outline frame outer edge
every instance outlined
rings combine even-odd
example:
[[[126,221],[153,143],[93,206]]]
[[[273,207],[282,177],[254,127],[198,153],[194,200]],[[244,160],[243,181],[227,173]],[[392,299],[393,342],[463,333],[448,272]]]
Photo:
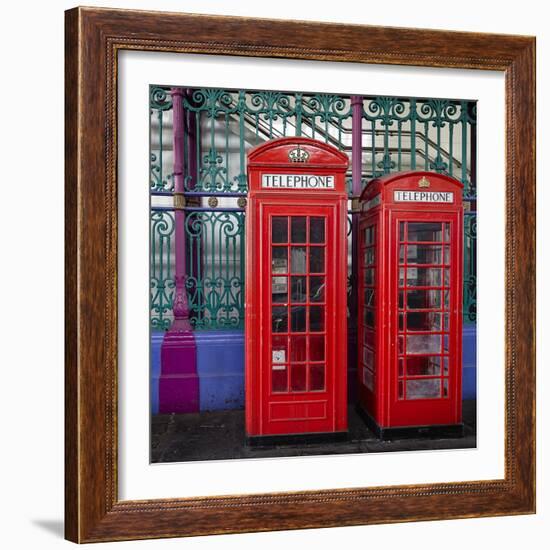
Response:
[[[514,121],[524,121],[514,134],[515,142],[513,146],[515,154],[513,170],[515,171],[513,215],[515,219],[516,248],[511,269],[516,278],[514,286],[515,296],[511,296],[514,310],[513,329],[514,348],[509,352],[514,354],[513,365],[517,378],[512,397],[516,415],[516,433],[512,440],[516,471],[513,473],[519,500],[526,513],[534,513],[536,509],[536,398],[535,390],[536,374],[536,200],[536,79],[536,39],[532,38],[530,43],[515,60],[510,69]],[[517,406],[517,402],[531,406]]]
[[[108,264],[106,253],[107,216],[105,199],[108,191],[105,166],[106,128],[105,97],[106,93],[105,62],[107,55],[96,13],[85,8],[74,8],[66,12],[66,108],[68,113],[66,140],[66,199],[67,219],[66,240],[67,302],[66,428],[66,539],[80,543],[93,540],[93,533],[101,525],[111,505],[106,471],[107,427],[107,361],[105,353],[107,319],[105,306],[108,300],[105,274]]]
[[[78,85],[70,87],[69,83],[78,83],[79,68],[78,42],[79,26],[78,9],[73,9],[65,12],[65,416],[64,420],[65,428],[65,538],[74,542],[79,541],[79,458],[80,450],[78,442],[78,393],[73,390],[78,387],[78,283],[77,279],[78,267],[78,161],[79,149],[78,128],[79,96]]]

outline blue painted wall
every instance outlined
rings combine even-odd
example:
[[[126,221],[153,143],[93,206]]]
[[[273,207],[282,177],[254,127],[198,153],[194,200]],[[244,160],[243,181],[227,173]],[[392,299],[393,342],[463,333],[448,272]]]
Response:
[[[244,332],[233,330],[217,330],[213,331],[195,331],[195,337],[197,349],[197,370],[199,378],[200,406],[201,411],[207,410],[211,411],[244,408]]]
[[[476,399],[476,358],[477,350],[476,325],[464,325],[463,332],[463,399]]]
[[[244,332],[236,330],[217,330],[213,331],[195,331],[195,338],[197,349],[197,370],[199,378],[200,404],[200,411],[212,411],[244,408]],[[463,399],[476,399],[476,325],[465,325],[463,333]],[[151,336],[151,406],[152,414],[158,414],[158,389],[161,363],[160,352],[164,332],[153,332]],[[356,369],[351,367],[348,371],[348,395],[350,402],[354,401],[356,381]]]
[[[151,414],[158,414],[159,410],[159,380],[161,372],[161,347],[165,331],[160,332],[152,331],[151,334],[150,359],[150,370],[151,382],[150,386],[151,398]]]

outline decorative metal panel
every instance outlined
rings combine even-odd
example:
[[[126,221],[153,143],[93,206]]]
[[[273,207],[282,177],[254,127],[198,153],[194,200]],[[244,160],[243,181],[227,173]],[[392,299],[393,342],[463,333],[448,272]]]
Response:
[[[212,89],[185,89],[182,99],[185,116],[183,148],[186,221],[187,290],[192,323],[195,329],[243,328],[244,244],[244,211],[241,199],[247,190],[246,153],[251,148],[273,138],[297,135],[323,140],[352,156],[352,109],[350,96],[285,92]],[[362,185],[377,176],[397,171],[421,169],[445,173],[460,180],[464,184],[465,228],[464,255],[464,322],[471,323],[476,321],[476,256],[475,103],[459,100],[377,97],[364,97],[362,124]],[[173,239],[166,233],[171,225],[173,233],[172,102],[168,87],[150,86],[151,143],[150,160],[150,188],[152,199],[151,236],[151,326],[165,330],[171,326],[174,285]],[[347,180],[351,198],[351,172]]]

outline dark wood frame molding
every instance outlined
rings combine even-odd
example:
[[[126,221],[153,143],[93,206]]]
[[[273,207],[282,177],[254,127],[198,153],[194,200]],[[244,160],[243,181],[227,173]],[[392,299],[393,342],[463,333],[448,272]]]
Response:
[[[211,16],[76,7],[66,12],[66,394],[66,538],[76,542],[104,541],[458,518],[534,513],[535,507],[535,37]],[[253,495],[129,501],[118,501],[117,481],[117,52],[128,49],[191,53],[491,70],[504,71],[506,91],[506,350],[505,354],[506,402],[505,478],[467,482]]]

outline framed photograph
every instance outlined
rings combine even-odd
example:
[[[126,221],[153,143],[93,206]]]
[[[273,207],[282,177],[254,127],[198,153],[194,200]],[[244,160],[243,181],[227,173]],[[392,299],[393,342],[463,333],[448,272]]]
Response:
[[[66,13],[66,537],[75,543],[535,513],[535,41],[532,37],[75,7]]]

